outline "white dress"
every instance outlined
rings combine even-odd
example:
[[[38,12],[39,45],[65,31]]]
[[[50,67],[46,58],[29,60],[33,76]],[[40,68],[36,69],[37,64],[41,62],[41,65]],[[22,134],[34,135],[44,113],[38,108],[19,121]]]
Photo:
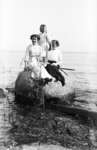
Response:
[[[40,33],[40,39],[39,43],[42,48],[42,57],[47,57],[47,52],[49,48],[49,42],[47,41],[49,41],[47,36],[46,33]]]
[[[42,53],[42,48],[38,45],[29,45],[27,48],[26,52],[25,61],[29,62],[28,63],[28,66],[31,66],[33,71],[32,70],[32,75],[30,75],[34,78],[47,78],[52,79],[52,77],[46,70],[43,64],[43,63],[40,62],[41,57]]]

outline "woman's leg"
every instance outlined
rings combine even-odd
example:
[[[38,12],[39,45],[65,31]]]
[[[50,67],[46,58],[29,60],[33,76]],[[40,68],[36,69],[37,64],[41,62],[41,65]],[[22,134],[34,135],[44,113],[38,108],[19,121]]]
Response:
[[[65,84],[65,79],[61,72],[58,70],[58,79],[61,83],[63,87]]]
[[[48,64],[45,68],[46,68],[47,72],[57,80],[58,80],[58,71],[56,67],[56,66]]]

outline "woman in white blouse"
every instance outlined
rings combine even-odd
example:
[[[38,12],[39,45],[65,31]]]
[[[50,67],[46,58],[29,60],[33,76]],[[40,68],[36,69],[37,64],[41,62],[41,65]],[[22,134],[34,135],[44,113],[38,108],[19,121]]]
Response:
[[[60,43],[56,40],[52,40],[51,43],[51,49],[52,50],[48,51],[48,63],[46,67],[45,68],[47,69],[48,73],[52,75],[56,80],[56,81],[60,81],[63,87],[65,84],[65,79],[61,72],[60,71],[60,66],[62,62],[62,55],[59,49],[58,50],[59,44]]]
[[[32,70],[32,74],[30,75],[34,78],[39,78],[37,79],[41,78],[45,79],[46,78],[50,79],[50,80],[54,78],[46,71],[46,70],[43,64],[42,62],[41,64],[41,59],[42,55],[41,57],[42,53],[42,49],[40,45],[39,47],[38,41],[40,40],[40,36],[36,34],[32,34],[30,38],[32,42],[32,44],[31,44],[27,47],[24,61],[25,61],[25,65],[26,67],[30,67]]]
[[[48,61],[51,62],[52,60],[53,64],[54,65],[61,65],[62,63],[62,55],[60,49],[58,48],[59,46],[59,42],[56,40],[52,40],[51,43],[51,50],[48,51]]]

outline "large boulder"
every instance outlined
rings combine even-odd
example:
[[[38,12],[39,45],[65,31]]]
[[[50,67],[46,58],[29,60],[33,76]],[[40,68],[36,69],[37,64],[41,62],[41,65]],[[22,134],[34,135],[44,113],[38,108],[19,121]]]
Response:
[[[74,97],[74,92],[73,88],[69,86],[67,82],[65,86],[62,86],[60,82],[50,82],[47,84],[43,86],[43,83],[39,80],[35,80],[31,78],[31,72],[29,71],[24,71],[20,73],[17,78],[15,84],[15,91],[16,95],[21,95],[27,97],[25,98],[30,98],[32,100],[40,99],[43,92],[46,99],[57,99],[63,102],[64,101],[68,103],[71,101],[72,101],[73,95]]]
[[[44,91],[46,99],[59,100],[61,101],[59,102],[64,102],[68,104],[72,102],[75,94],[74,90],[70,85],[69,86],[67,82],[65,86],[62,86],[60,82],[50,82],[43,88],[44,90]]]

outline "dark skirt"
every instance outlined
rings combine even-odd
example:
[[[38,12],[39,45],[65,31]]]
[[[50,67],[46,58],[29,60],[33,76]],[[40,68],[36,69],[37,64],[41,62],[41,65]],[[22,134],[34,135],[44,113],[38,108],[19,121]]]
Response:
[[[65,79],[61,72],[60,71],[58,67],[58,66],[53,65],[49,64],[48,63],[46,67],[45,67],[49,74],[50,74],[57,80],[55,81],[60,81],[63,87],[65,84]]]

